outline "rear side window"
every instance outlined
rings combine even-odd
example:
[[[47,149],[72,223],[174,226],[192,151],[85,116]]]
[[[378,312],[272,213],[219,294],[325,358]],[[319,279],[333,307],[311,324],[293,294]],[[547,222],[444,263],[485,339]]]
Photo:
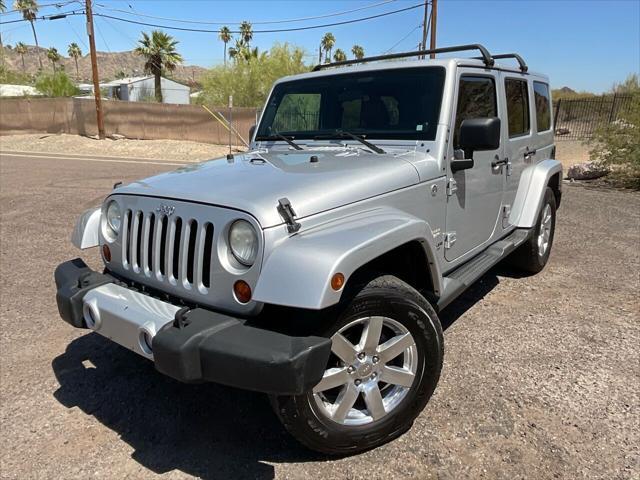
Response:
[[[549,86],[546,84],[541,82],[537,82],[533,81],[536,117],[537,131],[542,132],[549,130],[551,127],[551,120],[550,105]]]
[[[530,131],[530,127],[529,117],[530,119],[527,85],[527,81],[516,79],[505,79],[505,90],[507,102],[508,130],[510,138],[526,134]]]
[[[459,132],[462,121],[466,119],[496,117],[497,113],[496,91],[494,79],[490,77],[478,76],[462,76],[460,80],[454,135],[454,148],[458,148],[459,144]]]

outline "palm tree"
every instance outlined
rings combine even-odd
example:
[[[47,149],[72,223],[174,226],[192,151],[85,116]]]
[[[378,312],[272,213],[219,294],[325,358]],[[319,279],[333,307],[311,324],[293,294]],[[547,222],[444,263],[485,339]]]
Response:
[[[52,47],[47,50],[47,57],[52,63],[54,74],[56,70],[56,63],[62,58],[56,48]]]
[[[363,47],[359,45],[354,45],[351,50],[351,51],[356,59],[360,59],[364,58],[365,54]]]
[[[162,102],[161,77],[163,70],[169,71],[173,71],[177,65],[183,62],[183,58],[176,50],[176,46],[179,42],[169,35],[159,30],[153,30],[150,37],[146,32],[142,32],[142,38],[138,41],[140,45],[135,48],[134,52],[139,55],[145,57],[145,71],[155,76],[155,96],[157,102]]]
[[[219,38],[224,44],[224,63],[226,67],[227,61],[227,44],[231,41],[232,37],[230,29],[226,26],[224,26],[220,29],[219,34]]]
[[[26,73],[26,69],[24,60],[24,56],[28,51],[27,45],[22,42],[18,42],[15,47],[15,51],[21,56],[23,71],[23,73]]]
[[[337,48],[335,52],[333,57],[335,62],[341,62],[347,60],[347,56],[345,52],[341,49]]]
[[[253,32],[251,23],[247,21],[243,21],[240,26],[240,33],[241,37],[245,44],[246,44],[248,48],[253,37]]]
[[[14,9],[21,11],[24,20],[29,21],[31,26],[35,42],[39,64],[40,69],[43,68],[39,50],[39,45],[35,29],[34,23],[39,9],[38,4],[36,0],[15,0],[14,5]]]
[[[79,46],[74,42],[73,42],[69,45],[67,54],[75,60],[76,73],[76,77],[79,81],[79,79],[78,58],[82,56],[82,52]]]
[[[336,40],[332,33],[328,32],[322,38],[321,43],[322,47],[325,52],[325,61],[329,64],[331,57],[331,52],[335,44]]]

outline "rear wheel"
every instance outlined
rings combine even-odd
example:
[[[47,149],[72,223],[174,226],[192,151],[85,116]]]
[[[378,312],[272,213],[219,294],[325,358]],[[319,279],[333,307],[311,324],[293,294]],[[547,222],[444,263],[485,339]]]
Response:
[[[555,197],[551,188],[547,187],[545,193],[543,204],[538,216],[536,225],[532,236],[514,252],[510,260],[513,265],[528,272],[537,273],[541,271],[547,263],[550,253],[554,238],[556,214],[556,202]]]
[[[443,352],[442,330],[435,311],[421,295],[407,284],[394,277],[382,276],[369,283],[358,293],[332,327],[324,334],[332,337],[332,350],[323,379],[311,391],[301,395],[272,397],[274,408],[287,430],[301,442],[310,448],[328,454],[352,454],[372,448],[387,442],[406,431],[426,404],[436,387],[442,366]]]

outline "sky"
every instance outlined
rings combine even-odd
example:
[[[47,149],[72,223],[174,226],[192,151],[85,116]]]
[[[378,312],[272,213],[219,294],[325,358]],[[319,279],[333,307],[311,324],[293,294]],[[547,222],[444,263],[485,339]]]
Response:
[[[438,0],[437,46],[444,46],[480,42],[492,52],[516,52],[522,55],[532,70],[549,75],[554,88],[567,86],[579,91],[603,92],[609,90],[615,82],[622,82],[630,73],[640,73],[640,0]],[[419,4],[423,0],[341,0],[235,1],[211,0],[187,1],[152,0],[94,0],[94,11],[139,21],[169,25],[173,22],[140,17],[135,14],[195,21],[222,22],[234,30],[243,19],[252,22],[255,30],[319,25],[366,17]],[[331,31],[336,38],[336,48],[342,48],[350,55],[351,45],[360,44],[368,55],[414,50],[421,40],[423,11],[421,7],[396,14],[351,24],[291,32],[255,33],[252,45],[266,51],[274,42],[286,42],[305,48],[308,64],[316,63],[319,40],[325,32]],[[178,48],[186,63],[208,67],[223,62],[223,44],[214,33],[201,33],[166,30],[180,42]],[[57,20],[36,21],[40,46],[55,47],[65,56],[69,42],[77,42],[86,54],[87,41],[84,18],[79,15]],[[153,28],[98,17],[95,22],[97,50],[114,52],[133,49],[141,31]],[[33,45],[33,37],[28,22],[0,25],[3,42],[14,45],[18,40]],[[346,14],[291,23],[259,25],[259,22],[277,21],[325,15],[362,8],[372,7]],[[41,15],[83,8],[79,1],[59,8],[51,6],[41,8]],[[216,30],[217,25],[173,24],[181,26]],[[16,12],[0,16],[3,22],[20,17]],[[39,0],[42,5],[69,0]],[[6,0],[9,9],[13,0]],[[113,9],[131,12],[126,14]]]

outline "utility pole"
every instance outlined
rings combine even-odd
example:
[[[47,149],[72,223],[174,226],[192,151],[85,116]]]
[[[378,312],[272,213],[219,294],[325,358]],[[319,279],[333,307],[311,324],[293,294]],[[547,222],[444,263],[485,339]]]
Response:
[[[86,0],[87,33],[89,37],[90,54],[91,58],[93,84],[94,88],[94,94],[96,106],[97,123],[98,131],[98,136],[101,140],[105,139],[104,121],[101,101],[98,70],[93,21],[91,0]]]
[[[428,11],[429,1],[425,0],[424,7],[423,27],[422,36],[422,42],[419,49],[422,50],[426,50],[427,27]],[[420,57],[424,59],[424,54]]]
[[[431,10],[430,41],[430,49],[436,49],[436,34],[437,12],[437,0],[431,0],[432,12]],[[429,55],[431,59],[435,59],[435,54],[433,53]],[[426,36],[425,41],[426,43]]]

